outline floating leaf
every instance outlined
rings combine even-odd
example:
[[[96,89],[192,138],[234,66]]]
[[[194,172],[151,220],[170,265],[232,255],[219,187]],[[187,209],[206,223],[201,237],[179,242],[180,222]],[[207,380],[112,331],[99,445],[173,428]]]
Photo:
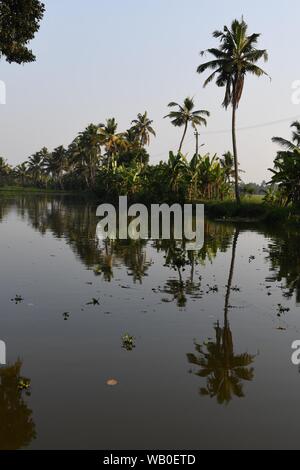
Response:
[[[106,384],[109,386],[114,386],[118,385],[118,381],[115,379],[111,379],[107,380]]]

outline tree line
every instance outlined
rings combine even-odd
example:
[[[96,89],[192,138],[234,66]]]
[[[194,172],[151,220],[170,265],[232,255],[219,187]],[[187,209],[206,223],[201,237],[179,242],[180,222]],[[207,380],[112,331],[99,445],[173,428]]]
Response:
[[[164,118],[169,118],[174,126],[183,129],[177,152],[170,152],[168,161],[153,165],[149,165],[149,154],[147,150],[151,138],[156,136],[152,121],[146,112],[140,114],[133,120],[129,129],[119,133],[116,118],[109,119],[103,124],[91,124],[75,138],[68,148],[60,146],[50,152],[45,147],[32,155],[24,162],[13,168],[0,156],[0,184],[14,184],[44,188],[86,190],[96,191],[100,195],[115,195],[124,193],[134,196],[158,196],[162,199],[223,199],[234,194],[238,205],[241,200],[241,191],[253,192],[255,185],[241,185],[236,129],[237,112],[245,87],[246,75],[269,76],[257,63],[262,60],[268,61],[267,49],[258,48],[259,33],[249,34],[247,24],[243,18],[213,33],[213,38],[217,40],[218,45],[201,52],[202,56],[208,55],[212,58],[197,67],[197,74],[210,73],[204,82],[204,88],[214,80],[217,86],[225,90],[222,106],[226,109],[231,108],[232,140],[232,152],[226,152],[222,157],[199,154],[199,127],[207,125],[210,114],[208,110],[195,108],[194,100],[188,96],[182,104],[175,102],[169,102],[170,113]],[[34,61],[36,57],[27,46],[38,30],[45,11],[45,5],[37,0],[0,0],[0,55],[8,61],[21,64]],[[295,129],[292,143],[279,138],[273,140],[286,148],[276,156],[271,188],[267,192],[267,200],[287,205],[300,199],[299,147],[300,141],[300,122],[291,124]],[[190,162],[182,151],[189,126],[193,128],[195,135],[195,152]]]

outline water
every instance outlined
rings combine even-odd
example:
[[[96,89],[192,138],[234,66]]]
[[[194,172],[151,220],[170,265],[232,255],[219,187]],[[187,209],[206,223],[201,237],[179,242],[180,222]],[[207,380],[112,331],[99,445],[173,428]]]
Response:
[[[0,339],[6,342],[8,366],[0,368],[0,449],[150,449],[297,448],[300,423],[300,373],[291,361],[291,344],[300,337],[300,237],[295,229],[285,227],[281,229],[219,224],[207,221],[205,248],[198,254],[188,254],[180,244],[172,242],[119,242],[98,246],[95,238],[96,222],[95,211],[97,203],[70,196],[0,196]],[[127,333],[134,336],[135,349],[129,351],[122,347],[122,336]],[[111,388],[105,383],[112,378],[119,383]],[[87,304],[99,298],[99,305]]]

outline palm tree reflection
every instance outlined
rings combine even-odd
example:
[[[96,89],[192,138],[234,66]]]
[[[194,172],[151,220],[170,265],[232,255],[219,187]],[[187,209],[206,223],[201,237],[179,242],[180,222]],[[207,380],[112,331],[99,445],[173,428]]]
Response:
[[[224,324],[223,329],[218,322],[215,326],[215,340],[209,340],[202,345],[195,342],[196,354],[188,354],[188,362],[200,369],[193,373],[198,376],[206,379],[206,387],[200,388],[200,394],[212,398],[216,398],[219,404],[227,404],[235,397],[244,398],[243,381],[252,381],[254,377],[254,369],[250,366],[254,363],[255,356],[246,353],[240,354],[235,354],[234,347],[233,338],[228,317],[230,294],[232,287],[232,283],[239,230],[237,229],[234,235],[233,241],[231,262],[228,283],[226,291],[224,313]]]
[[[18,450],[29,446],[32,441],[36,438],[35,424],[32,417],[32,410],[28,408],[27,404],[24,398],[24,394],[30,395],[23,385],[31,381],[21,376],[22,363],[19,359],[16,363],[0,369],[0,450]]]

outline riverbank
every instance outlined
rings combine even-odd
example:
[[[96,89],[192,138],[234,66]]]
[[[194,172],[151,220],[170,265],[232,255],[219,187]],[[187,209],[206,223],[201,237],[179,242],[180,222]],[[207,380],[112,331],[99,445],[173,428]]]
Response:
[[[205,202],[205,214],[212,219],[220,221],[233,222],[256,223],[283,223],[300,224],[300,208],[292,206],[286,207],[282,207],[270,205],[264,202],[263,198],[255,197],[246,199],[242,201],[241,205],[237,205],[235,201],[223,201]]]
[[[46,194],[79,194],[83,192],[76,191],[72,191],[53,189],[49,189],[41,188],[43,189],[32,187],[10,186],[5,186],[1,187],[0,185],[0,193],[25,193]]]
[[[196,201],[205,205],[205,215],[211,219],[222,222],[259,223],[279,223],[300,224],[300,208],[292,206],[286,207],[281,207],[272,205],[265,203],[263,197],[255,195],[243,198],[241,205],[237,205],[234,200],[216,201]],[[94,192],[87,191],[74,191],[51,189],[43,189],[32,187],[8,186],[0,187],[0,194],[16,194],[57,195],[84,196],[85,198],[98,199]],[[139,201],[147,205],[152,202]],[[175,201],[170,201],[171,205]],[[119,203],[116,199],[115,204]],[[132,202],[140,202],[136,200]]]

